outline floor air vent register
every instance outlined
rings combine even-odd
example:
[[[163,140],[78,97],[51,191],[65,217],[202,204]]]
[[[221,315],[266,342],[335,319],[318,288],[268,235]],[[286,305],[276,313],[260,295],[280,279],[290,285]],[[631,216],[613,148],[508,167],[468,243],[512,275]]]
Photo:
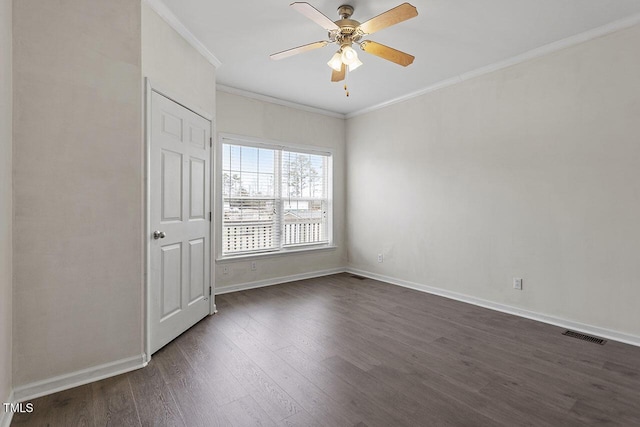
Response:
[[[569,330],[563,332],[563,336],[564,335],[582,340],[601,345],[604,345],[607,341],[603,339],[584,334],[577,332]]]

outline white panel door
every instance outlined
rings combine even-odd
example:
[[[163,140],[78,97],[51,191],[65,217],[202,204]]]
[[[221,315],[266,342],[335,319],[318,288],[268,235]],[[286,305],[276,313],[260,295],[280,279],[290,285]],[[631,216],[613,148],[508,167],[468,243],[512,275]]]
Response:
[[[149,325],[151,353],[154,353],[204,317],[209,313],[210,277],[210,121],[153,91],[151,99],[150,148],[150,237],[150,290]]]

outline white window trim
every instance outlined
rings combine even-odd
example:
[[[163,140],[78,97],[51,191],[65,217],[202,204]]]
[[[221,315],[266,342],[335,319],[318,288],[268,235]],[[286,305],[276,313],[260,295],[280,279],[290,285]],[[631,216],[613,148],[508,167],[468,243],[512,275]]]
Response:
[[[335,158],[335,150],[328,147],[322,147],[277,141],[221,132],[216,140],[215,155],[215,170],[213,187],[216,193],[215,197],[214,220],[213,228],[215,229],[215,261],[219,262],[257,258],[285,256],[289,255],[336,249],[334,242],[334,204],[333,200],[334,190],[334,182],[333,165]],[[222,173],[222,148],[224,143],[235,144],[240,143],[244,145],[259,148],[282,150],[289,150],[304,153],[331,156],[327,166],[327,176],[329,181],[327,187],[328,212],[327,216],[328,238],[326,243],[322,243],[285,247],[275,250],[258,252],[223,255],[222,247],[223,243],[222,239],[223,219],[222,212],[223,208]]]

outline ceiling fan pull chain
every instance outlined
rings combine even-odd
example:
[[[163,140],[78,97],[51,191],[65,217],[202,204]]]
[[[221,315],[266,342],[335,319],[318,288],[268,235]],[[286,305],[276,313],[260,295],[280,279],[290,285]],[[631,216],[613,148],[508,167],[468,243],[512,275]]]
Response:
[[[363,65],[352,45],[357,45],[363,51],[405,67],[413,63],[414,56],[370,40],[362,40],[362,38],[388,27],[418,16],[416,7],[406,2],[368,20],[362,23],[351,18],[354,11],[353,6],[344,4],[338,8],[339,20],[333,21],[309,3],[295,1],[289,5],[295,10],[321,26],[328,31],[329,40],[319,41],[283,51],[270,55],[271,59],[278,60],[336,43],[340,47],[326,64],[332,69],[331,82],[339,82],[347,78],[349,72],[353,71]],[[348,98],[350,94],[345,83],[344,90]]]
[[[346,67],[344,89],[346,97],[349,97],[350,94],[348,88],[347,84],[349,75],[350,73],[348,67]]]

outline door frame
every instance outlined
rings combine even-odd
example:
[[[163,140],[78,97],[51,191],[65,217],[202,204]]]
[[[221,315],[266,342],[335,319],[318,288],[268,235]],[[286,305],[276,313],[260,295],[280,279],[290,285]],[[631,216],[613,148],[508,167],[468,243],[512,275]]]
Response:
[[[150,311],[151,298],[150,269],[151,223],[150,219],[151,199],[151,179],[150,175],[151,147],[151,113],[152,93],[155,92],[163,96],[185,108],[209,121],[211,141],[214,139],[215,120],[213,115],[197,108],[189,106],[169,91],[152,82],[149,78],[145,76],[145,108],[144,112],[145,166],[144,177],[145,209],[143,245],[144,249],[144,326],[143,334],[144,360],[145,365],[151,361],[151,343],[150,328],[151,324]],[[214,211],[215,179],[214,148],[212,142],[210,148],[210,211],[213,215],[210,223],[209,284],[212,290],[209,300],[209,316],[217,313],[215,301],[215,259],[213,255],[215,246],[215,229],[214,225],[215,217]]]

